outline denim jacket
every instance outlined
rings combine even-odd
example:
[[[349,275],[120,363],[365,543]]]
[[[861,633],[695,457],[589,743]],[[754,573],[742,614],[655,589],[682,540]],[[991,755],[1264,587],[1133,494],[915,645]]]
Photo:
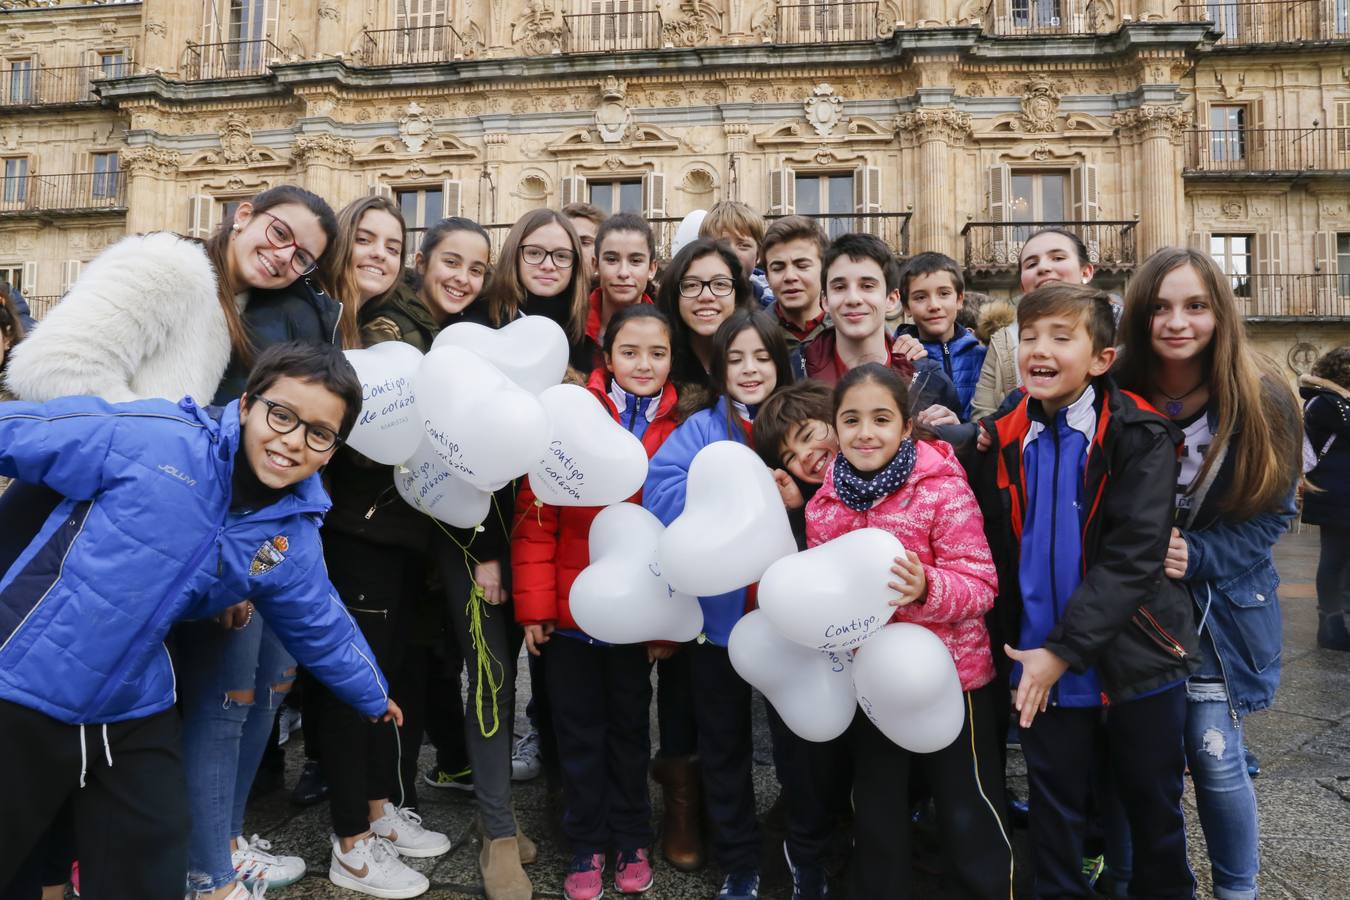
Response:
[[[1195,492],[1191,512],[1177,523],[1187,545],[1188,561],[1184,581],[1194,599],[1201,634],[1210,636],[1205,651],[1215,651],[1233,714],[1244,715],[1270,706],[1279,683],[1281,667],[1282,622],[1277,591],[1279,580],[1272,558],[1273,547],[1288,528],[1296,513],[1293,482],[1280,508],[1238,522],[1231,519],[1216,507],[1231,488],[1234,453],[1228,452],[1212,466],[1205,482]],[[1209,412],[1210,429],[1217,429],[1216,412]],[[1291,409],[1289,428],[1298,425]],[[1242,437],[1235,433],[1228,449]]]

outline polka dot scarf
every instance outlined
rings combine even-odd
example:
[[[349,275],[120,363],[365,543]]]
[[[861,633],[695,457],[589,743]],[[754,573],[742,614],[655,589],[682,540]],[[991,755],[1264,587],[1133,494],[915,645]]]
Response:
[[[834,487],[837,494],[847,507],[856,511],[864,511],[870,508],[877,500],[898,490],[905,484],[915,465],[917,452],[914,439],[906,439],[900,445],[894,458],[884,467],[869,478],[862,474],[847,460],[842,452],[836,455],[833,469]]]

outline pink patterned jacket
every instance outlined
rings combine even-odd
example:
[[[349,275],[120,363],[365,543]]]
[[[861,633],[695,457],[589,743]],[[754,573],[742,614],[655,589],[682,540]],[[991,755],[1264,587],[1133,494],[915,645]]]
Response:
[[[984,532],[982,515],[963,471],[948,443],[919,441],[915,467],[902,489],[879,500],[870,509],[858,513],[842,503],[834,489],[833,466],[828,467],[825,482],[806,507],[807,544],[812,547],[861,528],[877,527],[895,535],[922,563],[928,585],[925,599],[898,608],[891,621],[922,624],[943,640],[955,662],[963,690],[971,691],[993,681],[994,669],[989,638],[982,616],[993,606],[998,578]]]

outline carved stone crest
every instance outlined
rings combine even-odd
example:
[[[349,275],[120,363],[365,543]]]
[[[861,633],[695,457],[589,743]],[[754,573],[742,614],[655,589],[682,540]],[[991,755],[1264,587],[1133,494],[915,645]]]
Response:
[[[513,42],[528,56],[539,56],[561,51],[565,33],[565,29],[561,14],[549,4],[549,0],[529,0],[526,6],[525,14],[514,27],[512,32]]]
[[[625,139],[633,123],[632,111],[625,105],[626,85],[624,81],[613,76],[607,76],[600,86],[601,101],[595,112],[595,123],[601,141],[605,143],[619,143]]]
[[[258,150],[253,146],[252,135],[246,120],[237,115],[230,115],[222,127],[220,139],[222,161],[229,163],[248,163],[257,160],[259,156]]]
[[[1024,131],[1031,133],[1048,133],[1056,131],[1060,104],[1060,95],[1050,83],[1042,77],[1028,82],[1021,103],[1020,121]]]
[[[822,83],[813,88],[812,95],[803,102],[805,117],[820,136],[829,136],[843,116],[843,100],[829,84]]]
[[[662,35],[664,44],[679,47],[684,47],[704,45],[710,42],[713,31],[713,25],[708,14],[703,8],[700,0],[679,0],[671,11],[662,10]]]
[[[433,129],[432,119],[416,101],[412,101],[406,108],[405,113],[401,118],[399,124],[399,130],[400,138],[409,153],[420,153],[431,136]]]

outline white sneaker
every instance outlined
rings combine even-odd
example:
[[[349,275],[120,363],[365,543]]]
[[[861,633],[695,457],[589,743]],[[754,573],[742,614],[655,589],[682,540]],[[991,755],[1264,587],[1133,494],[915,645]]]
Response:
[[[420,896],[430,888],[428,879],[402,862],[398,853],[388,841],[376,835],[372,835],[356,843],[350,852],[342,854],[338,838],[334,834],[331,838],[332,846],[329,874],[330,881],[340,887],[368,895],[393,900]]]
[[[264,881],[255,882],[251,889],[241,883],[237,883],[231,893],[223,900],[263,900],[267,887]],[[185,895],[185,900],[200,900],[205,895],[195,892],[190,892]]]
[[[264,882],[271,888],[285,887],[303,878],[307,870],[304,860],[294,856],[279,856],[270,854],[271,844],[256,834],[247,842],[242,835],[238,838],[238,848],[232,851],[232,863],[237,875],[246,886]]]
[[[385,815],[371,823],[371,830],[378,836],[390,842],[400,855],[417,858],[433,857],[445,854],[451,848],[451,842],[447,835],[426,829],[421,825],[422,819],[418,814],[385,801],[383,809]]]
[[[542,763],[538,732],[532,727],[528,732],[517,740],[514,746],[512,754],[512,781],[518,782],[531,780],[537,777],[542,771]]]

